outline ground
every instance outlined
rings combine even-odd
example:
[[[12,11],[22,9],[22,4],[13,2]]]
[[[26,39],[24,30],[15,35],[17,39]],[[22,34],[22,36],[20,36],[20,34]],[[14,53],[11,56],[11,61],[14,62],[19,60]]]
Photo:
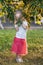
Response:
[[[17,63],[15,60],[15,56],[16,58],[15,54],[12,54],[10,50],[11,46],[10,48],[11,43],[8,48],[7,44],[6,44],[8,41],[8,44],[10,43],[15,34],[14,32],[16,31],[12,30],[0,30],[0,65],[43,65],[43,30],[41,29],[42,30],[38,29],[40,30],[29,30],[27,34],[27,38],[28,46],[28,55],[24,56],[23,58],[24,62],[22,63]],[[6,39],[7,39],[7,40],[6,41]],[[6,43],[5,43],[5,42],[6,42]]]
[[[0,65],[43,65],[43,53],[41,52],[36,52],[34,49],[34,53],[31,49],[31,51],[29,51],[28,55],[24,57],[23,56],[24,62],[22,63],[17,63],[15,60],[15,55],[12,55],[9,51],[1,52],[0,53]]]

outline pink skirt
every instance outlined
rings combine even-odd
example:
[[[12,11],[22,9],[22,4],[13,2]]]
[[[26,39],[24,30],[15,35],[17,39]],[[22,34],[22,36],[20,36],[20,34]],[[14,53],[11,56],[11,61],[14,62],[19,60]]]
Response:
[[[26,40],[24,39],[17,38],[15,37],[11,48],[11,52],[14,53],[18,54],[19,55],[26,55],[28,53],[27,48]]]

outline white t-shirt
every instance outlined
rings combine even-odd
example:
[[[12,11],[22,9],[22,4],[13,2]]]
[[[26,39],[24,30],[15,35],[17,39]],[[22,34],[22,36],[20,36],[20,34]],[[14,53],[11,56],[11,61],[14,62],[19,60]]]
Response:
[[[22,26],[22,24],[19,28],[19,29],[16,33],[16,37],[18,38],[25,39],[26,37],[26,35],[27,29],[24,29]],[[23,25],[28,26],[28,24],[26,20],[24,22],[23,20]]]
[[[43,16],[41,19],[41,23],[43,23]]]

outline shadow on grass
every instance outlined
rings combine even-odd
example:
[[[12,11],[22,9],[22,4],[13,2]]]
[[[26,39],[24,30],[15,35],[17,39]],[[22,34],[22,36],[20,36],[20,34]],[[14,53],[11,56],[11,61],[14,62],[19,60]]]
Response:
[[[17,56],[11,54],[10,52],[0,52],[0,65],[43,65],[43,58],[40,52],[40,56],[38,52],[38,54],[34,53],[34,54],[30,52],[27,56],[23,57],[24,62],[22,63],[18,63],[15,61],[15,57]]]

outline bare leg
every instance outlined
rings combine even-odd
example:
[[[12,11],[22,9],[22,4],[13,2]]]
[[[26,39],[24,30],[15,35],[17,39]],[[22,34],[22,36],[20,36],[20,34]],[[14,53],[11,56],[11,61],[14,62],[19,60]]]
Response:
[[[16,61],[19,62],[23,62],[22,57],[21,55],[16,55]]]

